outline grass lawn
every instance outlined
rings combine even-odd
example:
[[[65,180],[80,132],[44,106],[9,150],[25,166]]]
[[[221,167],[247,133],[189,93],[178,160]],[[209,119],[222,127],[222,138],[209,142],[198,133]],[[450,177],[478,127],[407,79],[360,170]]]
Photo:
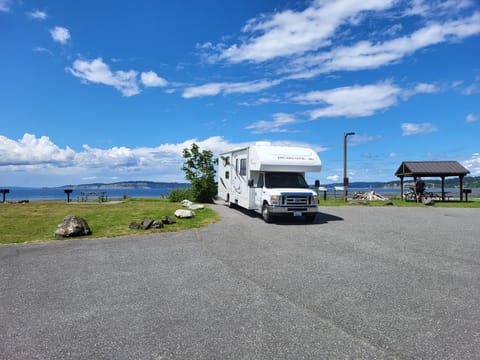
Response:
[[[109,237],[175,231],[201,227],[219,221],[219,215],[213,210],[207,206],[203,209],[195,211],[196,216],[191,219],[177,219],[173,215],[176,209],[183,208],[179,203],[172,203],[164,199],[130,199],[120,203],[80,203],[74,202],[68,203],[60,201],[33,201],[25,204],[13,203],[0,203],[0,243],[18,243],[49,240],[55,240],[53,234],[58,224],[62,222],[65,216],[72,215],[83,217],[87,222],[92,231],[92,235],[80,237],[87,238]],[[167,215],[175,219],[176,223],[157,230],[131,230],[128,225],[133,221],[140,222],[145,216],[158,220]]]
[[[343,199],[329,199],[325,200],[321,199],[319,202],[319,206],[350,206],[354,205],[359,206],[384,206],[385,202],[383,201],[352,201],[344,202]],[[468,208],[480,208],[480,199],[476,199],[470,200],[470,198],[468,202],[453,201],[455,200],[442,202],[437,200],[434,205],[436,207],[445,207]],[[427,207],[422,203],[417,203],[413,201],[405,201],[399,198],[390,198],[390,200],[394,206],[403,207]]]

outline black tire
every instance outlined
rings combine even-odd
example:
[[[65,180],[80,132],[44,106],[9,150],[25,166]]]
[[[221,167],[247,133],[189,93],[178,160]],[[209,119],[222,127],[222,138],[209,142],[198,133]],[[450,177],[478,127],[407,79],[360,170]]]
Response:
[[[233,208],[234,206],[234,205],[230,200],[230,196],[228,193],[227,196],[226,203],[229,208]]]
[[[268,209],[267,204],[264,204],[262,207],[262,215],[263,219],[266,223],[270,223],[272,220],[272,216],[269,210]]]

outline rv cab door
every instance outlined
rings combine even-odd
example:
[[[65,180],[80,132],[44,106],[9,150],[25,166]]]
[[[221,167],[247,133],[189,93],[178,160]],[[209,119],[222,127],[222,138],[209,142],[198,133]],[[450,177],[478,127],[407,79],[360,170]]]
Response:
[[[254,208],[258,210],[262,208],[263,202],[264,180],[264,173],[259,173],[257,178],[254,182],[254,187],[255,185],[254,192]]]

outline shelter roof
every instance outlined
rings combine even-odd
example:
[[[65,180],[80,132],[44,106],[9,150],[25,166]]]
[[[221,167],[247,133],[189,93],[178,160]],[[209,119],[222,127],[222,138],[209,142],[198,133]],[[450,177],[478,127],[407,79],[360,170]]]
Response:
[[[419,176],[430,177],[464,176],[471,172],[456,161],[404,161],[395,173],[395,176],[402,177],[415,177]]]

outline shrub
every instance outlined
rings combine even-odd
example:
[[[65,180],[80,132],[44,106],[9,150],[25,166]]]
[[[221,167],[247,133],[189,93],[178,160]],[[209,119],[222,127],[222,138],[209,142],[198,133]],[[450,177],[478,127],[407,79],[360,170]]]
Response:
[[[175,189],[169,192],[167,196],[167,197],[170,202],[180,202],[185,199],[187,199],[191,201],[194,201],[194,197],[193,193],[192,188],[186,188],[182,189]]]

